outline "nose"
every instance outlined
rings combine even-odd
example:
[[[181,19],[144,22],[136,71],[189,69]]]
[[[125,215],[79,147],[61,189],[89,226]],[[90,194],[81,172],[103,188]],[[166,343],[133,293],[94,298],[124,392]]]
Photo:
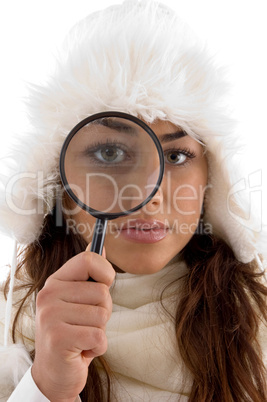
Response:
[[[164,200],[163,194],[162,187],[159,187],[158,191],[156,193],[150,201],[144,206],[144,210],[148,213],[151,214],[159,212],[163,204],[163,198]]]

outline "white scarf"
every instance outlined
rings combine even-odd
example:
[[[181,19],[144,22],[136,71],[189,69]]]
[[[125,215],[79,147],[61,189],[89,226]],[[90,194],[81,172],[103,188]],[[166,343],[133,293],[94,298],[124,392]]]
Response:
[[[108,348],[105,357],[116,378],[112,383],[112,401],[127,402],[138,401],[169,402],[187,402],[192,383],[192,378],[190,374],[184,367],[177,347],[173,321],[164,311],[161,305],[160,298],[161,293],[165,286],[185,274],[187,269],[184,263],[176,263],[169,265],[156,274],[148,275],[117,274],[115,284],[111,290],[113,301],[113,313],[107,326]],[[29,357],[27,351],[34,349],[34,303],[31,299],[25,306],[21,315],[18,331],[23,337],[26,346],[26,350],[20,345],[14,346],[0,354],[0,400],[7,400],[1,398],[1,394],[9,395],[15,387],[30,364]],[[177,296],[182,285],[182,278],[177,283],[163,293],[163,304],[173,316],[177,306]],[[267,368],[267,327],[262,323],[258,337],[259,342],[262,348],[264,362]],[[4,340],[5,300],[2,291],[0,291],[0,341]],[[16,300],[20,298],[20,292],[15,292]]]
[[[185,369],[179,353],[176,339],[174,322],[162,307],[160,299],[162,291],[166,285],[185,274],[187,268],[184,263],[176,263],[167,266],[159,272],[147,275],[117,274],[115,283],[111,290],[113,302],[113,312],[110,320],[107,325],[108,350],[104,356],[115,376],[112,382],[112,401],[121,401],[125,402],[132,401],[187,401],[192,383],[192,379],[190,375]],[[174,317],[177,304],[177,295],[181,286],[182,279],[163,292],[163,304]]]

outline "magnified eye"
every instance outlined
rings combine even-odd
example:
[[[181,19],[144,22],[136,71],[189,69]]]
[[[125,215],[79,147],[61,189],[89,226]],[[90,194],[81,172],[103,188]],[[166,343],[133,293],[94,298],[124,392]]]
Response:
[[[125,158],[125,152],[121,149],[114,145],[105,145],[105,146],[101,148],[93,154],[101,161],[104,162],[117,162],[115,163],[122,162]]]
[[[167,162],[171,163],[172,164],[177,165],[181,164],[185,162],[187,158],[188,157],[179,151],[171,151],[166,154],[166,158]]]
[[[99,167],[107,168],[108,166],[116,168],[119,164],[120,169],[122,166],[124,166],[136,163],[135,159],[136,157],[136,153],[124,144],[118,143],[114,143],[110,142],[108,143],[100,143],[91,145],[84,150],[83,154],[91,165],[99,165]]]

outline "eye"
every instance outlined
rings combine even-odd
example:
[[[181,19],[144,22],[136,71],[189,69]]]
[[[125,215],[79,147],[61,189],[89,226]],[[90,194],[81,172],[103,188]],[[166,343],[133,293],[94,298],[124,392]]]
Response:
[[[193,151],[187,148],[171,148],[173,149],[168,149],[164,151],[165,159],[168,164],[174,166],[178,166],[185,165],[189,160],[195,158],[197,154]]]
[[[130,165],[134,163],[134,156],[129,147],[124,144],[109,142],[110,143],[105,143],[101,143],[91,144],[85,148],[82,152],[81,156],[85,158],[86,163],[90,165],[98,165],[103,168],[121,166],[123,165],[125,167]]]
[[[94,153],[95,157],[102,162],[108,163],[109,162],[113,162],[117,163],[122,162],[125,158],[125,152],[121,149],[114,145],[105,145],[99,149],[95,152]]]
[[[188,156],[184,154],[178,150],[174,151],[170,151],[165,154],[167,162],[174,165],[178,165],[182,164],[186,161],[187,157]]]

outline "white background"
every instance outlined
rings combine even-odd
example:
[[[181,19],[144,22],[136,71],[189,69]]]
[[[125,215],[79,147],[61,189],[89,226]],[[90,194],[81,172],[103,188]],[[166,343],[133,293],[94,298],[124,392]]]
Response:
[[[229,66],[230,78],[234,85],[233,104],[236,108],[236,115],[240,120],[242,129],[248,145],[244,160],[248,167],[250,173],[260,168],[263,169],[263,182],[267,182],[267,159],[266,155],[267,135],[266,129],[267,105],[267,81],[266,77],[267,67],[266,53],[267,31],[266,22],[267,10],[267,0],[163,0],[162,2],[174,9],[191,25],[196,32],[206,40],[210,47],[216,54],[216,58],[223,64]],[[67,32],[74,23],[91,12],[119,2],[115,0],[47,0],[43,1],[29,0],[7,0],[0,3],[0,38],[1,60],[0,66],[1,110],[0,157],[6,154],[13,133],[24,132],[26,124],[23,98],[25,94],[25,82],[42,83],[52,63],[53,55]],[[0,235],[0,266],[10,261],[11,249],[11,241]],[[263,205],[267,205],[266,189],[263,189]],[[266,221],[266,207],[263,217]]]

